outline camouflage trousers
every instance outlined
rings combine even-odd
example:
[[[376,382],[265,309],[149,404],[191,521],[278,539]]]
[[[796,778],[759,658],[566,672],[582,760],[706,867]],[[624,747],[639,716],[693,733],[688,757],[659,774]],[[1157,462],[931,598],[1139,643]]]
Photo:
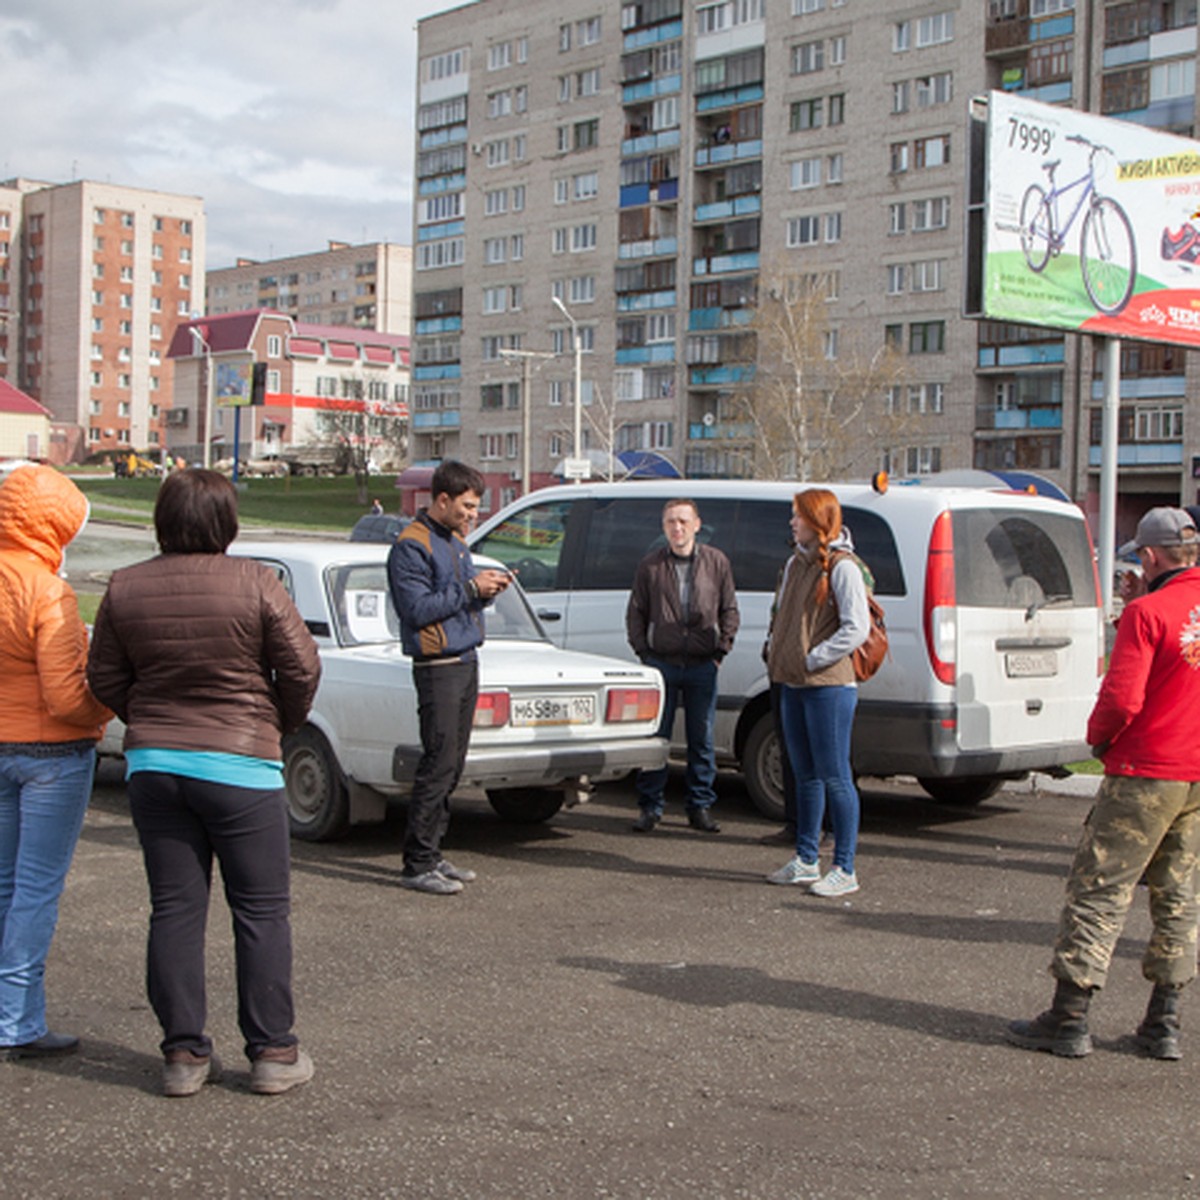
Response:
[[[1146,877],[1153,931],[1142,960],[1143,976],[1154,984],[1184,985],[1196,975],[1198,906],[1194,878],[1200,849],[1200,784],[1106,775],[1086,821],[1067,884],[1067,892],[1050,970],[1055,977],[1085,988],[1102,988],[1139,880]]]

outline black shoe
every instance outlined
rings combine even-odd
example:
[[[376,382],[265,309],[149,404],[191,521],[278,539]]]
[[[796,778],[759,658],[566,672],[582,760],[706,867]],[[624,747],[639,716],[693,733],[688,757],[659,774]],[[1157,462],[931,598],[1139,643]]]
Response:
[[[1092,1051],[1092,1043],[1085,1018],[1064,1019],[1049,1009],[1032,1020],[1013,1021],[1009,1024],[1005,1036],[1008,1042],[1023,1049],[1047,1052],[1061,1057],[1076,1058],[1085,1056]]]
[[[720,825],[716,822],[707,808],[697,808],[688,811],[688,821],[692,828],[702,832],[715,833],[720,832]]]
[[[796,830],[794,826],[785,825],[778,831],[765,835],[759,839],[759,844],[768,845],[783,845],[795,847],[796,843]]]
[[[631,827],[634,832],[645,833],[653,831],[659,821],[659,817],[655,813],[643,809],[640,815]]]
[[[20,1059],[59,1056],[75,1053],[79,1050],[80,1041],[78,1037],[48,1032],[41,1037],[28,1043],[0,1047],[0,1061],[15,1061]]]

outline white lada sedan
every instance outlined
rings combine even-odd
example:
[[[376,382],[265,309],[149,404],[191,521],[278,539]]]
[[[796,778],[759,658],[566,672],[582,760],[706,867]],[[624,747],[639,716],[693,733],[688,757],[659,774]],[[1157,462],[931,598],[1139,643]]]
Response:
[[[398,624],[385,581],[388,545],[344,542],[235,542],[229,552],[261,560],[278,574],[318,643],[323,675],[307,725],[284,741],[284,765],[292,835],[315,842],[338,837],[353,823],[382,819],[387,801],[408,795],[421,751],[416,696],[409,658],[401,651]],[[585,799],[591,783],[620,777],[636,769],[663,765],[668,743],[656,736],[663,690],[659,673],[635,663],[557,648],[547,639],[519,586],[511,586],[485,610],[487,638],[480,652],[480,693],[460,791],[482,791],[500,817],[519,822],[544,822],[567,804]],[[501,565],[490,559],[476,559],[481,566]]]

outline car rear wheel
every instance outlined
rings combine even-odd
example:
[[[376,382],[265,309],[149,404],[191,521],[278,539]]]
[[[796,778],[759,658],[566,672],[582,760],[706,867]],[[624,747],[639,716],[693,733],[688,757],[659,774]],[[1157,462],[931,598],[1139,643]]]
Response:
[[[969,776],[957,778],[918,778],[918,783],[932,799],[940,803],[970,806],[979,804],[995,795],[1006,780],[992,776]]]
[[[528,788],[524,789],[492,789],[487,792],[488,799],[495,812],[504,820],[520,824],[533,824],[545,822],[555,815],[562,807],[564,800],[563,792],[559,789],[547,788]]]
[[[758,720],[750,731],[741,759],[741,766],[746,785],[754,804],[763,815],[778,822],[785,821],[782,750],[776,733],[773,715],[768,710]]]
[[[305,841],[329,841],[343,836],[349,827],[349,797],[343,778],[326,739],[315,729],[308,727],[284,739],[283,752],[285,784],[291,837]]]

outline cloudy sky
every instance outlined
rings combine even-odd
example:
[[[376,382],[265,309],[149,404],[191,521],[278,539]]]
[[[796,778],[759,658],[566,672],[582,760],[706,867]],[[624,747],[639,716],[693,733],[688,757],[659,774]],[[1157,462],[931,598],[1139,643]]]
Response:
[[[267,258],[324,249],[328,241],[411,241],[412,144],[417,19],[456,6],[455,0],[0,0],[0,180],[17,176],[54,182],[88,179],[202,196],[208,217],[208,268],[232,265],[236,256]]]

